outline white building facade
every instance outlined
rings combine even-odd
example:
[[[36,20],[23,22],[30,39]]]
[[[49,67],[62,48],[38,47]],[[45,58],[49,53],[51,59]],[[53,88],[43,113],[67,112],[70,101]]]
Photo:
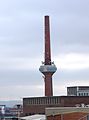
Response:
[[[71,87],[67,87],[67,96],[89,96],[89,86],[73,86]]]

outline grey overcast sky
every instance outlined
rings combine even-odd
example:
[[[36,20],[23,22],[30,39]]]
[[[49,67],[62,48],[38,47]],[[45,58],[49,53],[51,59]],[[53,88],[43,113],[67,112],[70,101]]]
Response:
[[[41,65],[41,61],[44,61],[44,16],[49,14],[50,18],[51,39],[52,61],[55,61],[57,67],[57,71],[53,77],[53,81],[54,95],[66,95],[66,90],[67,86],[89,85],[89,0],[1,0],[0,3],[0,100],[11,100],[22,99],[23,97],[38,96],[44,96],[44,81],[42,75],[39,71],[39,66]]]

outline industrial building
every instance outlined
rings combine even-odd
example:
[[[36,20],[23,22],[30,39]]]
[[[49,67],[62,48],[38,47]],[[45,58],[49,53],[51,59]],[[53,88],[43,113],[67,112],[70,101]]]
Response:
[[[24,98],[23,101],[23,111],[24,115],[41,114],[45,114],[45,108],[52,107],[85,107],[83,106],[89,107],[89,96],[52,96],[50,97],[34,97]]]
[[[50,38],[50,31],[49,16],[45,16],[45,48],[44,52],[45,50],[44,62],[42,62],[42,64],[39,69],[41,73],[42,73],[44,77],[45,89],[45,94],[44,92],[45,96],[43,97],[33,97],[23,98],[23,113],[25,116],[35,114],[45,114],[45,109],[47,108],[56,107],[80,107],[89,106],[89,87],[68,87],[67,90],[67,95],[69,96],[53,96],[53,92],[52,77],[54,73],[55,73],[57,69],[54,63],[54,62],[51,61],[51,55]],[[83,109],[79,110],[81,111]],[[78,113],[80,114],[82,112]],[[47,119],[50,120],[52,119]],[[54,108],[56,109],[58,108]],[[58,114],[60,114],[59,112]],[[58,120],[60,120],[59,118]],[[69,118],[68,120],[70,120]],[[60,85],[59,86],[60,88]],[[70,110],[71,112],[71,109]]]
[[[73,86],[71,87],[67,87],[67,96],[89,96],[89,86]]]
[[[59,102],[55,100],[58,100],[58,97],[53,97],[53,90],[52,77],[54,73],[55,73],[57,69],[55,64],[53,64],[55,63],[51,61],[51,52],[50,37],[50,23],[49,16],[45,16],[44,19],[44,27],[45,25],[44,29],[45,27],[44,32],[44,47],[45,45],[44,49],[45,47],[44,54],[44,62],[42,62],[42,64],[39,69],[39,71],[43,74],[44,78],[45,88],[45,97],[41,97],[35,98],[36,97],[30,98],[23,98],[23,113],[26,114],[42,113],[44,113],[45,107],[53,105],[53,106]]]

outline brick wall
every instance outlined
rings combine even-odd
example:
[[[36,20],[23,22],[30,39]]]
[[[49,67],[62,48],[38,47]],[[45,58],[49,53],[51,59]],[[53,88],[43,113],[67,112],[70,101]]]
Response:
[[[47,103],[49,102],[45,100],[49,97],[38,97],[38,99],[37,97],[35,98],[36,97],[32,98],[24,98],[23,101],[23,114],[26,115],[34,114],[45,113],[45,108],[52,107],[74,107],[77,105],[75,104],[80,104],[80,106],[83,102],[86,106],[87,105],[89,104],[89,96],[84,96],[86,97],[82,96],[52,96],[54,97],[50,97],[49,98],[51,103]],[[34,101],[34,99],[37,99],[38,102],[37,104],[33,103]],[[40,101],[42,98],[42,102],[44,102],[44,103],[43,105]],[[29,103],[30,100],[32,100],[32,103]],[[56,97],[57,99],[59,101],[56,101]],[[54,99],[55,101],[57,103],[54,103]]]
[[[50,107],[57,107],[59,106],[51,105],[52,106],[48,105],[32,105],[28,106],[30,105],[25,105],[23,108],[23,112],[24,110],[23,115],[39,114],[45,114],[45,108]]]
[[[89,96],[61,96],[61,105],[64,107],[73,107],[77,104],[80,104],[85,103],[83,104],[88,105],[89,103]]]
[[[48,115],[47,120],[79,120],[81,117],[81,120],[86,120],[86,117],[84,117],[88,115],[88,113],[76,112],[75,113],[71,113],[60,115],[61,114],[53,116],[49,116]]]

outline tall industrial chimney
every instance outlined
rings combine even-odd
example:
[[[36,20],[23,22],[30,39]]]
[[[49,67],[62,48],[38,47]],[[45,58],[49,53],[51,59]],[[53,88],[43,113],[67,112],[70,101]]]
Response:
[[[39,69],[42,74],[43,72],[45,84],[45,96],[53,96],[53,92],[52,81],[52,76],[56,71],[57,69],[54,63],[55,62],[51,62],[51,54],[50,39],[50,29],[49,16],[45,16],[45,51],[44,62],[42,62],[42,64]]]

